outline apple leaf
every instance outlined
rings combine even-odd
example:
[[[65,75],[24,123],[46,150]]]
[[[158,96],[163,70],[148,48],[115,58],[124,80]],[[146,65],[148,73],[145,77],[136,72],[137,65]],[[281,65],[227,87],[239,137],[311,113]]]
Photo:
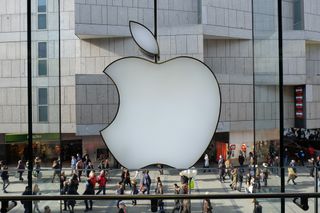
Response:
[[[144,51],[148,54],[154,56],[158,56],[159,54],[159,47],[156,39],[155,38],[153,33],[145,26],[139,23],[134,21],[131,21],[129,22],[130,32],[136,44]]]

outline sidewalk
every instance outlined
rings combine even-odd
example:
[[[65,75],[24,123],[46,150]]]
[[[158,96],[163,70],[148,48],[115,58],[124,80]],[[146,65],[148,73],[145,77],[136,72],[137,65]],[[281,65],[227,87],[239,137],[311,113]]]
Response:
[[[218,194],[233,193],[237,194],[244,193],[244,187],[241,192],[231,190],[229,186],[231,180],[227,180],[223,183],[218,182],[218,170],[207,173],[198,172],[195,183],[195,189],[192,190],[191,194],[200,194],[211,193]],[[253,205],[252,200],[238,199],[236,200],[210,200],[214,208],[214,212],[228,212],[232,213],[249,212],[253,212]],[[308,176],[308,170],[305,168],[298,168],[298,172],[299,176],[296,181],[297,185],[290,184],[286,186],[286,192],[294,192],[298,194],[302,192],[314,192],[314,179]],[[57,177],[55,183],[51,183],[52,171],[43,171],[43,178],[39,180],[34,179],[35,183],[38,183],[40,190],[43,195],[58,195],[60,184]],[[173,183],[180,183],[180,178],[177,170],[164,170],[164,175],[160,176],[163,182],[165,194],[173,194]],[[94,201],[93,212],[117,212],[116,205],[116,200],[112,201]],[[15,177],[11,176],[10,179],[11,184],[6,190],[10,193],[4,195],[21,195],[26,185],[26,172],[24,175],[25,180],[24,183],[19,182]],[[137,213],[150,212],[150,201],[137,201],[137,206],[132,206],[130,201],[125,201],[128,213]],[[280,212],[280,199],[258,199],[263,208],[263,212]],[[280,192],[280,178],[275,175],[270,175],[268,181],[268,187],[262,187],[261,192],[265,193],[272,192]],[[107,183],[107,194],[111,195],[115,194],[117,182],[120,180],[120,170],[111,170],[110,175],[111,181]],[[314,206],[313,199],[309,199],[309,211],[303,211],[293,203],[291,199],[287,199],[286,204],[286,212],[291,213],[313,212]],[[42,212],[45,206],[48,204],[53,212],[60,212],[60,202],[56,201],[41,201],[38,206]],[[201,208],[202,200],[192,200],[192,212],[202,212]],[[151,193],[154,194],[155,180],[159,173],[157,170],[151,170],[150,175],[152,180]],[[77,201],[75,208],[75,212],[83,212],[85,208],[84,201]],[[171,212],[173,207],[173,200],[165,201],[165,208],[166,212]],[[11,212],[19,213],[23,211],[23,207],[19,201],[17,206]],[[83,193],[85,185],[84,181],[86,177],[82,177],[82,182],[79,186],[79,194]],[[125,194],[130,194],[130,190],[127,186]],[[71,173],[67,171],[66,174],[68,175]],[[135,173],[132,170],[131,176]]]

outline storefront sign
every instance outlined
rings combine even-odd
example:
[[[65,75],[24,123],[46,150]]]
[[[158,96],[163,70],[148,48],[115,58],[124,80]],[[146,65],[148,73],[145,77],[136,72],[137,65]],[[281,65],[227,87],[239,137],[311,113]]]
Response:
[[[101,131],[101,135],[112,153],[121,164],[130,169],[137,169],[152,164],[162,163],[177,168],[188,168],[196,162],[206,149],[212,138],[219,120],[221,100],[219,86],[215,76],[208,66],[197,59],[188,56],[174,58],[160,63],[137,57],[125,57],[113,62],[105,68],[104,72],[113,80],[116,85],[120,102],[116,117],[108,127]],[[130,22],[130,31],[137,44],[145,51],[156,57],[159,52],[157,42],[150,31],[140,24],[135,22]],[[136,158],[131,157],[136,154],[140,156]],[[183,147],[183,151],[177,151]],[[139,150],[135,150],[137,146]]]
[[[236,150],[236,144],[231,144],[229,147],[230,150]]]
[[[6,134],[5,137],[5,142],[8,143],[23,142],[27,142],[28,140],[28,134]],[[33,140],[50,141],[55,141],[59,140],[59,133],[44,133],[42,134],[33,134]]]

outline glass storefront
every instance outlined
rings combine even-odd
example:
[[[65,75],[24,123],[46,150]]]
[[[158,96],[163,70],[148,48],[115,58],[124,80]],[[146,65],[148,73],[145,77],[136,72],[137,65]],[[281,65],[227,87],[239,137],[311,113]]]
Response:
[[[179,56],[193,57],[205,63],[213,72],[220,86],[221,100],[220,118],[216,130],[203,153],[194,164],[195,177],[187,177],[187,183],[183,183],[183,171],[158,163],[148,166],[152,183],[151,194],[162,194],[156,191],[158,176],[163,182],[165,194],[175,194],[175,184],[190,187],[188,193],[200,195],[213,194],[280,193],[313,193],[319,188],[315,184],[317,176],[315,166],[320,153],[319,136],[320,77],[317,73],[320,63],[320,43],[316,21],[319,13],[319,4],[301,0],[282,0],[282,27],[283,33],[279,33],[278,0],[219,1],[175,0],[166,1],[158,0],[157,39],[160,51],[158,62],[163,63]],[[128,25],[129,20],[140,22],[154,32],[154,1],[106,1],[32,0],[32,42],[32,153],[28,152],[28,133],[27,54],[27,1],[3,0],[5,10],[0,8],[0,156],[2,171],[7,171],[5,165],[9,167],[10,186],[4,187],[3,192],[7,191],[13,195],[21,195],[27,185],[27,167],[23,169],[22,180],[19,176],[18,160],[26,166],[30,153],[33,160],[32,185],[38,184],[42,195],[58,195],[67,193],[65,186],[75,172],[82,172],[77,193],[86,193],[86,181],[91,169],[98,176],[102,170],[106,170],[108,179],[106,195],[114,195],[122,185],[118,182],[124,178],[123,167],[112,154],[100,132],[114,121],[118,113],[121,100],[116,83],[102,72],[106,66],[123,57],[132,56],[153,60],[145,57],[131,37]],[[211,200],[214,211],[239,212],[252,212],[258,201],[265,211],[276,212],[295,212],[297,205],[290,199],[285,199],[285,209],[279,198],[261,199],[253,201],[246,199],[222,200]],[[137,168],[128,175],[133,179],[124,185],[124,194],[131,194],[131,185],[137,184],[138,190],[143,191],[143,169]],[[116,201],[94,201],[94,212],[118,211]],[[125,201],[129,212],[151,211],[150,201],[138,201],[137,207],[131,201]],[[39,204],[41,211],[48,205],[55,212],[62,211],[68,203],[42,200]],[[132,155],[128,156],[132,161],[144,157],[147,148],[131,144]],[[193,200],[188,208],[199,213],[207,201]],[[166,153],[183,152],[192,145],[181,143],[181,149],[173,150],[168,146]],[[289,172],[294,160],[298,179],[291,182]],[[309,212],[315,212],[318,207],[317,199],[311,198],[309,202]],[[177,203],[173,200],[166,200],[164,208],[171,211]],[[85,203],[77,201],[75,207],[76,211],[85,210]],[[12,212],[21,212],[24,206],[19,203]],[[73,158],[87,165],[77,165],[72,162]],[[227,164],[220,168],[221,157]],[[156,144],[154,148],[154,154],[162,144]],[[93,168],[86,168],[90,158]],[[65,179],[59,180],[62,173],[66,174]],[[40,170],[36,164],[41,164]]]

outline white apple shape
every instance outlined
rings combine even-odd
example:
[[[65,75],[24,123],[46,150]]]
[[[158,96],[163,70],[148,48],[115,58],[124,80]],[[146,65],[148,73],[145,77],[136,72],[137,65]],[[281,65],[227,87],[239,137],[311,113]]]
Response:
[[[120,163],[130,169],[137,169],[152,164],[159,163],[168,165],[178,168],[188,168],[194,164],[204,152],[213,137],[219,119],[221,99],[219,86],[213,73],[205,64],[198,60],[190,57],[178,57],[162,63],[154,63],[145,59],[136,57],[124,57],[110,64],[104,71],[114,82],[117,88],[119,96],[119,107],[115,118],[112,123],[100,132],[111,152]]]
[[[212,138],[219,120],[221,100],[219,85],[212,71],[203,63],[195,58],[187,57],[178,57],[162,63],[154,63],[146,59],[135,57],[126,57],[115,61],[105,68],[104,73],[108,75],[116,85],[119,96],[119,107],[115,118],[105,129],[100,132],[107,146],[118,161],[124,166],[130,169],[137,169],[152,164],[160,163],[172,166],[176,168],[188,168],[195,163],[206,149]],[[159,46],[152,32],[148,28],[137,22],[129,21],[130,32],[134,40],[143,52],[158,59],[159,55]]]

